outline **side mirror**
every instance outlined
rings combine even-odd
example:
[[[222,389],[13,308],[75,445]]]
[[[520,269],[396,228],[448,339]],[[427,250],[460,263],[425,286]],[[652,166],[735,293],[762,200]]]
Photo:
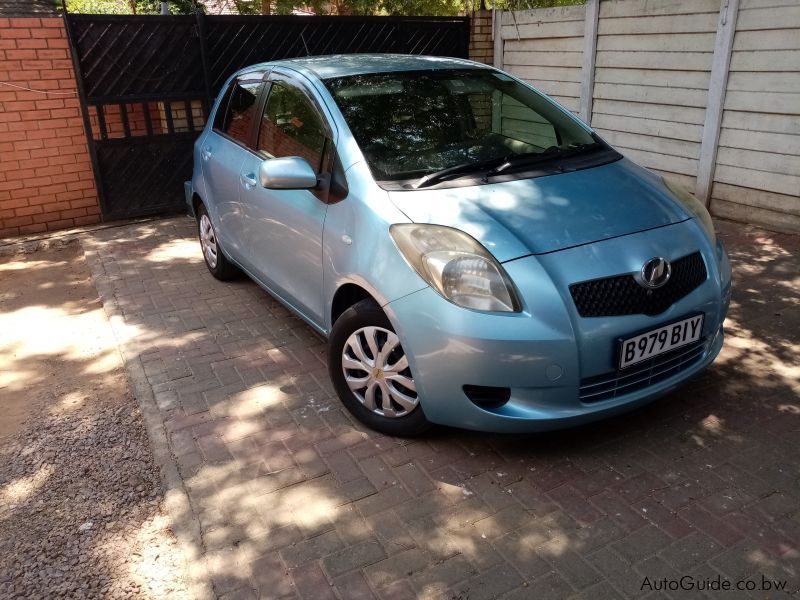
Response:
[[[259,169],[259,182],[265,189],[309,189],[317,187],[317,176],[310,164],[303,157],[294,156],[263,160]]]

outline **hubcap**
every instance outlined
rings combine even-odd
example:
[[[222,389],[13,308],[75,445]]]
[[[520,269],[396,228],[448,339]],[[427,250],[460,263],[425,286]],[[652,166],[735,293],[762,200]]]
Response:
[[[415,385],[406,356],[395,333],[381,327],[371,326],[361,328],[350,335],[345,344],[342,355],[342,366],[346,382],[358,400],[368,409],[381,416],[393,418],[405,416],[418,406],[418,398]]]
[[[216,267],[218,258],[218,252],[216,239],[212,223],[207,215],[203,214],[200,219],[199,234],[202,250],[206,261],[212,269]]]

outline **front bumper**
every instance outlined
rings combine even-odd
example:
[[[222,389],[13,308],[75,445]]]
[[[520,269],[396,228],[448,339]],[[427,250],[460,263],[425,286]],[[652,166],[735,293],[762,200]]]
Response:
[[[409,359],[424,413],[431,422],[469,429],[498,432],[544,431],[582,424],[635,408],[671,391],[710,365],[720,352],[724,337],[722,327],[730,294],[730,271],[724,249],[701,246],[708,273],[707,281],[659,315],[579,318],[568,292],[568,280],[578,281],[626,272],[625,260],[638,266],[651,257],[661,255],[671,259],[698,249],[698,239],[705,240],[692,223],[683,223],[658,230],[579,247],[540,257],[532,256],[508,262],[504,266],[519,290],[524,307],[521,313],[483,313],[456,307],[429,288],[405,296],[384,307],[399,335]],[[581,387],[595,381],[615,372],[617,339],[676,321],[697,311],[706,314],[701,339],[691,361],[677,369],[658,371],[659,376],[595,400],[582,400]],[[472,402],[463,390],[463,385],[510,388],[510,400],[496,408],[484,408]]]

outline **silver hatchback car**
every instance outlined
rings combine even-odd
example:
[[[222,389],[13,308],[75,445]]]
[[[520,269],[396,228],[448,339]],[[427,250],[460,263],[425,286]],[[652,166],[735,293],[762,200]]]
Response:
[[[233,75],[226,84],[195,147],[193,180],[186,185],[186,199],[197,223],[207,268],[220,280],[244,272],[329,339],[329,372],[344,406],[368,426],[389,434],[414,435],[435,423],[488,431],[535,431],[568,426],[619,413],[663,395],[710,365],[721,349],[731,287],[730,263],[705,207],[689,193],[626,159],[580,120],[529,85],[497,69],[465,60],[391,55],[350,55],[306,58],[255,65]]]

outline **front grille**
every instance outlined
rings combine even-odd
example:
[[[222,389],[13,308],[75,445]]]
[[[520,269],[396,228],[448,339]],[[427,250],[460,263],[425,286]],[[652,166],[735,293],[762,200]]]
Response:
[[[664,380],[693,366],[702,360],[707,348],[708,337],[653,358],[625,369],[587,378],[582,379],[579,392],[579,398],[581,402],[590,403],[613,399],[645,388]]]
[[[638,284],[633,275],[623,275],[577,283],[569,286],[573,300],[581,317],[595,317],[628,315],[635,314],[656,315],[662,313],[673,304],[701,285],[706,280],[707,274],[706,268],[700,252],[696,252],[672,262],[672,274],[666,285],[657,289],[647,289]]]

